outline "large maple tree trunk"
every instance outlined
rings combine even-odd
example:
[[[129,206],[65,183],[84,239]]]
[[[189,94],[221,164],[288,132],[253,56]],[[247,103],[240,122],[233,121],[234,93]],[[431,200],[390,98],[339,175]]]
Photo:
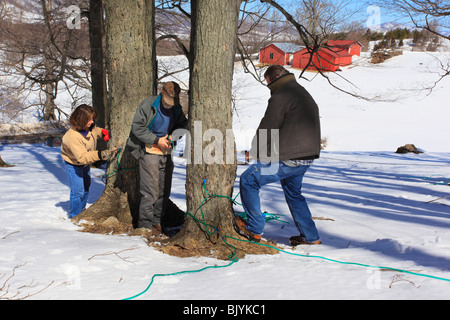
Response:
[[[90,51],[91,64],[92,98],[92,105],[97,111],[98,115],[95,123],[101,127],[105,127],[108,122],[107,118],[108,114],[107,105],[107,96],[106,75],[104,51],[104,40],[105,36],[104,27],[104,9],[103,0],[90,0],[89,19],[89,29]]]
[[[191,5],[191,41],[190,64],[191,75],[190,82],[189,123],[190,145],[190,158],[188,162],[186,176],[186,199],[187,211],[197,219],[193,219],[189,214],[185,220],[185,225],[174,241],[188,254],[211,255],[211,245],[219,245],[213,251],[221,250],[220,246],[228,255],[230,248],[225,247],[221,236],[226,235],[235,235],[232,226],[232,201],[227,198],[214,197],[204,202],[208,194],[231,197],[236,176],[236,160],[232,127],[232,81],[240,0],[192,0]]]
[[[130,131],[132,119],[138,106],[143,99],[154,94],[156,56],[155,52],[154,13],[154,0],[109,0],[104,3],[105,9],[106,43],[107,53],[106,57],[108,86],[108,118],[111,135],[109,147],[123,145],[124,147]],[[139,189],[138,161],[127,151],[123,148],[117,160],[112,161],[108,166],[106,174],[107,180],[104,192],[98,200],[83,213],[77,216],[77,221],[83,218],[98,221],[106,217],[115,217],[121,222],[129,224],[135,221],[138,214],[140,198]]]

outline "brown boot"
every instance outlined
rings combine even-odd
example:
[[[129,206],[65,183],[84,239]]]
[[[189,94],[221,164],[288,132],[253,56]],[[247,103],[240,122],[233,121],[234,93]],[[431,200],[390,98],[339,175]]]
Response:
[[[288,240],[290,240],[290,244],[294,246],[298,245],[302,245],[306,244],[309,245],[313,245],[322,244],[321,240],[318,240],[313,242],[309,242],[304,239],[304,237],[300,236],[293,236]]]
[[[241,217],[237,215],[233,218],[233,225],[236,232],[240,235],[246,238],[251,241],[258,242],[260,242],[261,238],[261,235],[256,235],[252,233],[247,229],[245,220]]]

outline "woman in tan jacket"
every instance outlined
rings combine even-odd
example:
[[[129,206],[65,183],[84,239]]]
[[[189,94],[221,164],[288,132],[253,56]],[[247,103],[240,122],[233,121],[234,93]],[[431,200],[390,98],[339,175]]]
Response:
[[[97,140],[104,137],[106,142],[109,137],[108,131],[95,126],[96,110],[90,106],[83,104],[75,109],[69,119],[71,127],[62,138],[61,151],[62,157],[65,162],[70,192],[70,209],[68,217],[73,218],[84,210],[86,205],[91,182],[90,173],[90,164],[100,160],[109,160],[119,149],[115,149],[105,150],[101,152],[97,150]]]

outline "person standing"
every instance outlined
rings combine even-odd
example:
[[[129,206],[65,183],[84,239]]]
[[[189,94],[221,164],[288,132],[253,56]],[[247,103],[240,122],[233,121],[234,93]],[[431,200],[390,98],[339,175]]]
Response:
[[[163,85],[160,95],[145,98],[139,106],[133,118],[130,135],[127,141],[127,148],[135,158],[139,160],[140,189],[141,197],[137,227],[150,229],[154,235],[162,233],[161,222],[170,197],[173,170],[171,133],[177,129],[186,127],[187,121],[179,101],[180,87],[176,82],[167,82]]]
[[[71,127],[63,136],[61,146],[61,154],[65,164],[70,191],[70,207],[68,215],[70,219],[82,212],[86,206],[91,182],[90,173],[90,165],[95,162],[102,160],[106,161],[112,158],[119,148],[115,148],[101,151],[97,150],[97,142],[99,138],[109,139],[109,134],[107,130],[100,128],[95,125],[95,120],[97,113],[94,108],[83,103],[74,110],[69,119]]]
[[[320,238],[307,203],[301,192],[303,177],[315,159],[319,158],[321,141],[319,113],[318,107],[311,95],[297,82],[294,75],[281,66],[273,65],[268,68],[264,75],[269,87],[271,94],[265,114],[260,123],[252,143],[251,155],[257,160],[240,176],[240,194],[243,206],[248,218],[247,221],[237,214],[233,219],[233,224],[236,232],[252,241],[259,242],[265,226],[265,219],[261,212],[259,192],[262,186],[280,180],[285,198],[299,234],[291,237],[289,242],[293,245],[304,244],[321,244]],[[278,132],[277,139],[267,138],[272,132]],[[267,156],[270,156],[271,162],[266,162]],[[261,136],[265,133],[266,140]]]

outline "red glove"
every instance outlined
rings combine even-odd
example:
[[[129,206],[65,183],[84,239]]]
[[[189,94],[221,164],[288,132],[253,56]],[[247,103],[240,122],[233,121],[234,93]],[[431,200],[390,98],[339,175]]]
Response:
[[[104,141],[107,142],[108,142],[110,137],[109,138],[109,134],[108,130],[104,129],[101,130],[103,131],[101,131],[104,136]]]

